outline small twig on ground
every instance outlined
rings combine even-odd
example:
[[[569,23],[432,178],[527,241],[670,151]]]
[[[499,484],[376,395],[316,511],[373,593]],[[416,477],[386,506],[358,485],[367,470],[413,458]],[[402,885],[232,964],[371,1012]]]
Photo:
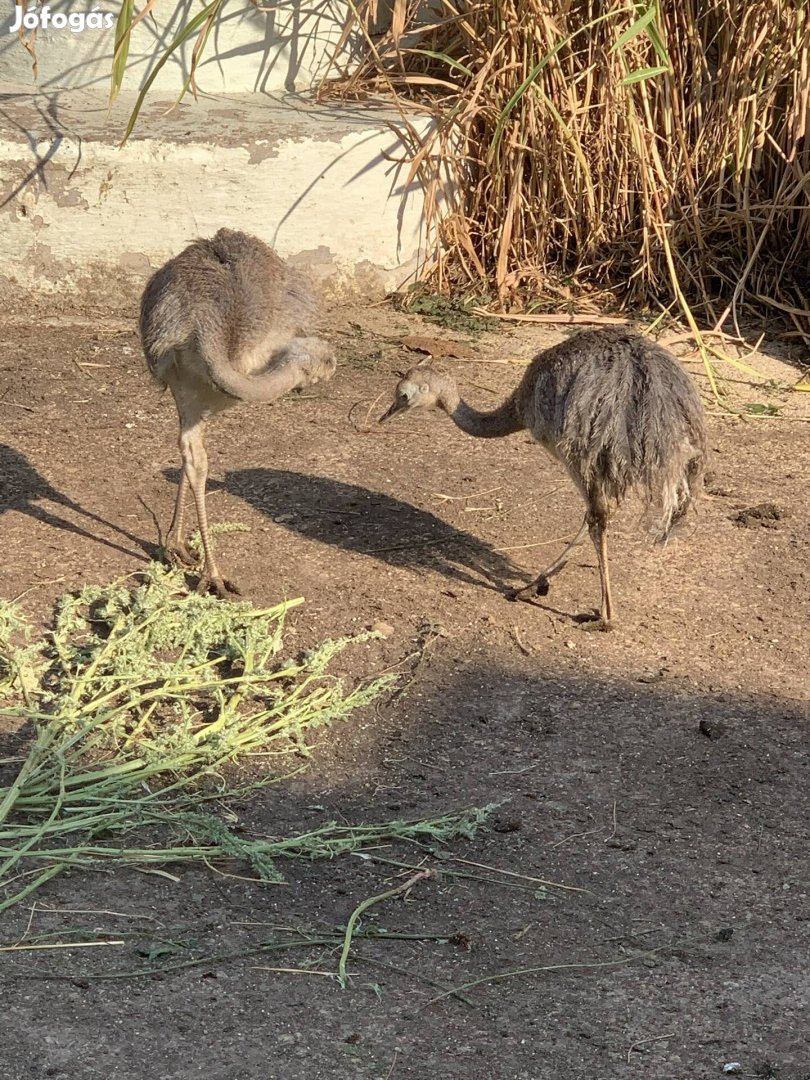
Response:
[[[592,836],[596,833],[602,832],[601,827],[586,829],[585,833],[573,833],[569,836],[564,836],[562,840],[557,840],[552,844],[552,848],[560,848],[570,840],[581,840],[583,836]],[[610,840],[616,836],[617,827],[616,812],[616,801],[613,801],[613,808],[612,819],[613,825],[612,832],[605,837],[605,844]]]
[[[339,936],[333,933],[321,935],[260,943],[244,948],[216,954],[211,954],[161,965],[152,964],[136,969],[103,973],[87,973],[84,978],[95,981],[116,981],[124,979],[151,977],[158,973],[163,975],[183,970],[248,958],[263,953],[303,947],[308,948],[319,947],[334,948],[341,943]],[[373,935],[374,942],[384,940],[444,940],[445,934],[410,934],[389,933]],[[21,973],[20,977],[36,981],[54,980],[67,981],[75,979],[75,973],[50,972],[46,974]],[[368,936],[360,932],[358,936],[362,941]]]
[[[810,417],[796,416],[788,416],[777,414],[736,413],[727,411],[711,411],[707,410],[705,415],[736,420],[772,421],[785,422],[801,422],[810,423]]]
[[[621,942],[659,932],[665,929],[665,926],[657,926],[646,930],[630,931],[626,933],[600,939],[600,943],[606,943]]]
[[[466,991],[482,985],[525,975],[575,970],[588,971],[615,969],[659,956],[672,950],[705,941],[712,935],[699,935],[679,942],[675,942],[652,949],[640,951],[618,960],[595,962],[572,962],[519,968],[484,976],[456,986],[450,991],[438,996],[420,1007],[418,1012],[460,991]]]
[[[104,946],[122,946],[126,944],[124,940],[102,940],[98,941],[62,942],[55,943],[29,944],[0,945],[0,952],[16,952],[88,948]]]
[[[433,492],[433,496],[443,501],[464,501],[468,499],[479,497],[494,493],[501,490],[501,486],[497,486],[492,488],[465,495],[461,495],[453,496],[438,492]]]
[[[695,340],[695,334],[691,331],[666,336],[660,339],[658,343],[662,346],[668,348],[673,345]],[[701,331],[702,337],[717,337],[724,341],[728,341],[734,343],[745,344],[745,339],[741,337],[737,337],[728,334],[720,330],[705,330]]]
[[[500,887],[536,892],[536,885],[528,884],[496,877],[487,877],[468,871],[461,871],[450,868],[443,862],[439,871],[442,876],[477,881]],[[354,856],[380,863],[414,871],[422,868],[416,865],[376,855],[354,852]],[[496,870],[496,874],[501,872]]]
[[[81,363],[74,358],[72,356],[70,359],[79,372],[83,375],[83,377],[92,381],[93,381],[93,376],[89,372],[85,371]]]
[[[38,588],[47,586],[53,584],[59,583],[65,580],[64,576],[56,578],[43,580],[35,583],[12,598],[11,603],[15,604],[26,595]]]
[[[560,840],[550,845],[551,849],[555,849],[572,840],[593,835],[601,831],[601,827],[597,827],[586,831],[568,835]]]
[[[522,775],[537,768],[540,763],[536,762],[532,764],[518,769],[499,770],[488,773],[490,777],[506,775]]]
[[[154,524],[158,540],[158,545],[163,548],[164,545],[164,539],[161,527],[157,516],[154,511],[145,501],[139,493],[137,495],[138,500],[150,515]]]
[[[496,552],[501,553],[512,551],[523,550],[544,546],[548,546],[554,544],[561,544],[570,541],[575,534],[574,532],[560,537],[545,541],[498,548],[492,549]]]
[[[321,976],[331,978],[335,978],[335,973],[332,971],[324,971],[316,969],[258,966],[252,966],[249,970],[276,973],[293,974]]]
[[[531,357],[495,358],[479,356],[470,358],[454,357],[452,363],[467,364],[474,364],[505,365],[503,366],[515,365],[528,366]]]
[[[399,1051],[396,1047],[394,1051],[394,1056],[390,1067],[386,1075],[385,1080],[389,1080],[393,1073],[396,1065],[397,1059],[399,1055]]]
[[[422,538],[417,537],[404,543],[378,548],[368,549],[364,549],[359,553],[366,554],[376,554],[408,549],[409,550],[418,547],[436,546],[446,543],[457,542],[461,542],[462,538],[457,535],[453,535],[435,539],[422,537]]]
[[[148,921],[152,922],[157,921],[155,916],[137,913],[130,913],[104,909],[77,909],[58,907],[52,907],[34,902],[31,909],[33,914],[34,909],[40,913],[57,914],[83,914],[106,915],[118,918],[134,919]]]
[[[615,799],[613,803],[612,820],[612,832],[604,839],[605,844],[615,837],[617,830],[617,804]]]
[[[623,317],[609,316],[602,316],[594,314],[564,314],[560,313],[540,314],[525,314],[490,311],[478,307],[473,309],[474,314],[487,318],[492,318],[506,321],[527,322],[531,323],[568,325],[574,324],[611,325],[629,325],[631,320]]]
[[[529,649],[521,640],[518,627],[514,625],[513,630],[513,636],[519,648],[524,655],[529,656],[533,655],[533,650]]]
[[[179,883],[181,878],[166,871],[160,869],[143,867],[135,865],[131,867],[131,869],[142,874],[162,877],[175,883]]]
[[[410,757],[396,759],[399,761],[405,761],[413,763],[422,768],[426,768],[433,771],[447,772],[449,767],[447,764],[443,765],[436,765],[432,763],[419,760],[418,758]]]
[[[763,388],[762,381],[757,383],[750,379],[737,379],[724,375],[722,378],[723,383],[746,386],[758,390]],[[698,356],[693,357],[687,356],[682,358],[682,363],[693,363],[702,365],[704,361]],[[692,373],[693,377],[707,379],[709,378],[704,371],[697,371]],[[762,375],[759,379],[766,380],[766,376]]]
[[[670,1033],[668,1034],[636,1040],[628,1049],[627,1054],[627,1063],[630,1064],[631,1062],[632,1053],[638,1050],[645,1045],[651,1043],[670,1039],[675,1037],[675,1033]]]
[[[32,926],[37,909],[37,904],[35,900],[31,906],[26,926],[23,932],[14,944],[17,946],[21,946],[28,936]]]
[[[530,876],[469,860],[452,855],[448,861],[476,867],[491,872],[521,879],[537,885],[575,892],[587,893],[590,891],[583,887],[576,887]]]
[[[384,968],[412,979],[417,979],[437,989],[448,990],[448,986],[431,977],[420,972],[398,966],[382,960],[364,954],[360,954],[355,951],[355,958],[360,961]],[[462,993],[455,993],[454,996],[466,1004],[472,1006],[474,1002]]]
[[[420,881],[435,877],[437,873],[431,869],[426,869],[415,874],[405,882],[398,886],[385,892],[368,898],[360,903],[352,913],[347,923],[342,950],[338,966],[338,978],[341,988],[346,988],[347,978],[346,966],[351,946],[354,929],[361,915],[370,907],[386,900],[407,892]]]
[[[405,679],[404,665],[414,661],[408,673],[409,677],[406,682],[395,689],[388,699],[389,703],[395,701],[402,696],[413,683],[420,667],[424,661],[428,648],[438,640],[448,636],[441,626],[430,625],[423,634],[418,648],[390,667],[382,670],[378,675],[381,677],[392,672],[400,672]]]
[[[353,425],[356,431],[366,434],[371,432],[375,426],[371,422],[371,415],[380,400],[384,395],[385,391],[381,391],[371,403],[367,411],[365,419],[361,425],[355,424],[352,418],[355,411],[362,402],[358,401],[353,403],[348,412],[347,418]]]

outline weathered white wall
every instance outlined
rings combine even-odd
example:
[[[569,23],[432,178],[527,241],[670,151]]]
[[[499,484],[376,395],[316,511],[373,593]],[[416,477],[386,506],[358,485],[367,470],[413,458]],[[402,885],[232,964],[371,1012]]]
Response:
[[[197,73],[197,84],[203,92],[301,91],[310,88],[324,72],[339,40],[349,9],[348,0],[257,0],[257,4],[228,3],[210,36]],[[32,58],[9,28],[15,20],[15,0],[2,0],[0,7],[0,80],[26,81],[41,90],[109,86],[115,30],[86,28],[79,32],[49,27],[25,34],[35,48],[39,71],[35,85],[32,80]],[[132,34],[125,88],[138,90],[155,67],[160,55],[190,18],[202,9],[198,0],[158,0],[152,14],[140,22]],[[162,68],[153,83],[154,90],[178,93],[187,77],[196,35],[192,35]],[[117,16],[122,0],[55,0],[48,4],[51,14],[99,11]],[[352,37],[341,57],[349,63],[357,41]],[[35,5],[29,0],[29,11],[41,14],[44,4]]]
[[[32,36],[40,70],[33,83],[30,56],[8,28],[15,16],[14,0],[0,0],[0,243],[0,287],[9,295],[84,296],[90,303],[130,303],[149,273],[194,238],[227,226],[252,232],[317,273],[331,291],[371,295],[402,285],[413,274],[423,237],[423,196],[416,181],[404,190],[406,152],[388,125],[398,114],[361,106],[319,107],[295,91],[307,91],[324,74],[345,24],[350,0],[228,0],[196,75],[201,97],[172,108],[188,75],[193,37],[164,65],[150,89],[132,139],[123,148],[118,145],[137,92],[178,30],[202,8],[201,0],[160,0],[134,32],[123,90],[110,115],[107,108],[115,29],[49,28]],[[94,11],[92,0],[52,0],[49,15]],[[95,11],[117,15],[122,0],[99,0]],[[380,0],[380,30],[390,18],[392,0]],[[340,63],[350,65],[357,42],[349,39]],[[29,8],[42,18],[43,3]],[[424,0],[427,13],[436,0]],[[414,118],[417,127],[430,121]]]
[[[405,189],[404,149],[378,112],[286,105],[258,95],[222,96],[184,105],[166,116],[167,100],[151,99],[134,138],[122,148],[117,145],[130,102],[122,101],[111,122],[97,92],[70,91],[54,99],[13,96],[0,111],[0,285],[6,294],[79,295],[89,303],[131,302],[150,272],[195,238],[226,226],[255,233],[286,256],[314,271],[333,294],[381,295],[384,290],[399,287],[412,273],[419,250],[423,220],[423,198],[417,182]]]

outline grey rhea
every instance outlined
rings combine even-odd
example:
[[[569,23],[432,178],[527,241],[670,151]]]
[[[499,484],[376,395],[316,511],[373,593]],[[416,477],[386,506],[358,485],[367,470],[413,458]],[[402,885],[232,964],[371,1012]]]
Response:
[[[212,238],[195,241],[150,277],[141,300],[140,335],[149,370],[158,382],[172,391],[179,415],[182,467],[174,514],[165,548],[169,559],[192,566],[196,561],[186,542],[185,507],[189,487],[194,500],[204,555],[201,591],[213,588],[220,596],[239,591],[221,576],[211,547],[204,499],[208,469],[203,434],[206,418],[240,402],[273,402],[291,390],[329,379],[335,371],[335,356],[327,341],[308,335],[317,315],[316,300],[310,282],[290,268],[261,239],[222,228]]]
[[[607,532],[611,514],[633,488],[655,512],[654,535],[662,543],[685,514],[702,485],[706,440],[704,411],[697,390],[674,356],[657,344],[628,328],[611,327],[580,333],[534,357],[516,390],[495,411],[480,412],[461,400],[454,378],[428,365],[415,366],[397,385],[393,403],[381,420],[417,407],[442,408],[465,433],[484,438],[505,436],[525,429],[565,467],[586,503],[585,519],[574,541],[531,584],[511,594],[513,599],[528,599],[549,593],[549,579],[561,570],[571,549],[589,533],[598,557],[601,586],[601,604],[597,626],[608,630],[614,617],[608,563]]]

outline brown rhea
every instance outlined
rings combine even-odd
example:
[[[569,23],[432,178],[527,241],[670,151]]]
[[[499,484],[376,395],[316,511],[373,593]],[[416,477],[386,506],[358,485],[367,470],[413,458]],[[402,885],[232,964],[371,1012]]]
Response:
[[[167,557],[186,566],[197,563],[187,544],[185,514],[187,490],[192,489],[204,555],[200,591],[211,588],[222,597],[239,589],[221,576],[211,547],[205,501],[208,462],[202,435],[207,418],[240,402],[274,402],[289,391],[330,379],[335,370],[335,354],[327,342],[310,334],[318,312],[312,286],[257,237],[221,228],[213,238],[197,240],[155,273],[148,282],[141,301],[140,334],[149,370],[158,383],[172,390],[180,421],[179,444],[183,467],[166,547]]]

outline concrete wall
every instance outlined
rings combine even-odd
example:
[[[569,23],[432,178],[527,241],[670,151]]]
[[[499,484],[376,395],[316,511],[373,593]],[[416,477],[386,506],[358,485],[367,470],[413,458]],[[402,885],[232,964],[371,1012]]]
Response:
[[[149,273],[193,239],[225,226],[255,233],[286,256],[314,271],[331,293],[377,296],[408,281],[416,267],[423,238],[423,198],[417,182],[404,189],[406,152],[391,128],[398,114],[369,106],[318,107],[304,94],[324,73],[345,23],[349,0],[258,0],[256,5],[230,0],[212,36],[196,79],[202,95],[173,107],[188,74],[193,38],[163,67],[150,89],[132,139],[118,147],[137,92],[180,27],[202,8],[199,0],[156,0],[154,18],[143,19],[133,35],[129,65],[120,97],[111,113],[107,110],[115,28],[72,30],[58,27],[26,34],[38,58],[38,80],[32,82],[31,57],[8,27],[16,16],[13,0],[0,0],[9,15],[0,26],[0,281],[7,296],[71,297],[104,306],[132,305]],[[49,16],[93,11],[92,0],[51,0]],[[390,20],[392,0],[379,0],[379,30]],[[97,11],[117,13],[122,0],[99,0]],[[341,62],[350,65],[356,41],[348,40]],[[45,8],[29,2],[41,21]],[[425,0],[426,16],[437,0]],[[429,120],[413,118],[417,128]]]
[[[21,90],[0,100],[0,283],[6,299],[36,294],[100,306],[130,306],[150,273],[194,238],[228,225],[258,235],[285,256],[313,271],[332,295],[380,296],[406,282],[415,268],[422,236],[423,196],[417,182],[405,187],[404,149],[385,120],[396,117],[379,111],[285,103],[255,94],[205,98],[165,113],[170,100],[150,97],[135,137],[123,147],[117,145],[132,101],[122,100],[109,120],[104,96],[92,91],[70,91],[35,97]]]
[[[221,17],[210,36],[196,78],[202,92],[247,92],[300,91],[311,87],[322,76],[338,42],[349,10],[348,0],[257,0],[257,5],[226,3]],[[25,37],[35,48],[38,64],[37,88],[45,91],[68,88],[108,88],[115,41],[114,29],[40,29],[26,32]],[[132,33],[125,88],[138,90],[153,70],[161,54],[188,20],[202,9],[198,0],[158,0],[151,15],[142,20]],[[32,82],[32,59],[15,33],[8,32],[15,19],[15,0],[0,0],[0,81]],[[192,36],[161,69],[152,88],[178,94],[188,73],[196,35]],[[52,14],[97,11],[117,16],[122,0],[53,0],[48,5]],[[351,38],[341,56],[349,64],[357,41]],[[43,4],[36,6],[29,0],[29,11],[42,17]]]

